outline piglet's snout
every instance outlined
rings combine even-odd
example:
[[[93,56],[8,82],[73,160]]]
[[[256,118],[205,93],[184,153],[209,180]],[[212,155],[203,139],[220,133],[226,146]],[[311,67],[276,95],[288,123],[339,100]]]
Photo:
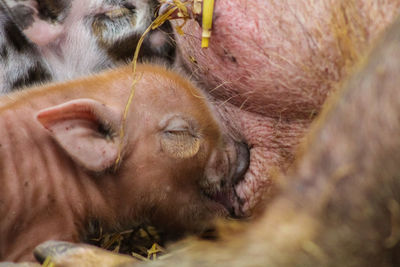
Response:
[[[237,183],[242,180],[249,167],[250,156],[250,152],[248,147],[247,144],[240,142],[241,143],[236,142],[235,144],[236,152],[236,167],[232,177],[232,183],[236,184]]]
[[[231,141],[226,145],[224,149],[220,149],[213,151],[210,157],[209,162],[206,168],[204,182],[203,180],[202,184],[204,188],[214,192],[222,190],[225,187],[230,187],[234,185],[240,181],[244,176],[248,168],[249,164],[249,158],[250,158],[248,146],[244,143]]]

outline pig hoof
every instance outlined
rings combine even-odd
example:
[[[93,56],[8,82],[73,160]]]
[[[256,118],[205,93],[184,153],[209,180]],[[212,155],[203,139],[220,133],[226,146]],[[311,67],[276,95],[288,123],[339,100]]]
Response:
[[[110,267],[125,266],[129,266],[135,263],[135,259],[131,257],[110,252],[91,245],[81,244],[76,244],[60,241],[47,241],[36,247],[34,251],[34,255],[39,262],[43,262],[47,258],[56,266],[60,266],[67,267],[71,266],[99,267],[106,266]]]
[[[79,245],[74,245],[76,244],[66,242],[58,241],[47,241],[36,247],[34,251],[34,255],[36,259],[40,262],[44,262],[47,257],[56,258],[54,257],[59,257],[66,253],[73,253],[73,250],[79,250]]]
[[[14,262],[1,262],[0,265],[0,267],[40,267],[40,265],[36,263],[28,262],[12,263]]]

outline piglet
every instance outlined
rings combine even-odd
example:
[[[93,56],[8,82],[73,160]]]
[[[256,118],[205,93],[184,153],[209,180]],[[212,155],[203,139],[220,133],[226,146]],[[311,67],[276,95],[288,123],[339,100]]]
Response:
[[[142,223],[150,223],[168,233],[191,233],[201,231],[209,227],[216,216],[227,216],[239,204],[233,187],[247,169],[249,157],[247,146],[236,137],[228,135],[218,122],[218,118],[202,92],[181,76],[160,66],[148,65],[138,65],[134,97],[126,117],[124,136],[120,135],[124,111],[134,78],[130,67],[124,67],[88,78],[21,91],[0,97],[0,259],[13,261],[32,260],[32,251],[35,246],[44,241],[52,239],[76,242],[83,240],[92,221],[99,222],[107,230],[120,230]]]
[[[154,0],[54,0],[50,1],[24,0],[0,0],[0,94],[51,81],[64,81],[96,73],[102,70],[115,67],[125,63],[133,57],[138,42],[140,38],[155,17],[158,1]],[[144,39],[139,56],[139,61],[161,61],[167,63],[172,63],[175,57],[175,49],[171,26],[167,22],[159,29],[149,32]]]

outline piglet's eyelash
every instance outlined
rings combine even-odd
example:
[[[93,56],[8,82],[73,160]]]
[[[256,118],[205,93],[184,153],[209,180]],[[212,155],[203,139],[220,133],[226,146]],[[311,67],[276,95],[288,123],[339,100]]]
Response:
[[[187,136],[191,136],[193,138],[197,138],[195,139],[201,138],[197,135],[192,133],[187,129],[184,129],[180,130],[167,130],[163,132],[165,134],[163,135],[169,136],[182,137]]]

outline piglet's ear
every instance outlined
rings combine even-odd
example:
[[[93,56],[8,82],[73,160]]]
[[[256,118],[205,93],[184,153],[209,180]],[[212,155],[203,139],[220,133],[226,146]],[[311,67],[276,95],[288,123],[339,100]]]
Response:
[[[118,157],[119,139],[115,133],[118,131],[120,123],[120,113],[109,107],[101,103],[90,99],[78,99],[39,111],[36,117],[43,127],[48,130],[57,143],[69,154],[69,156],[79,164],[92,171],[102,171],[112,166]]]

